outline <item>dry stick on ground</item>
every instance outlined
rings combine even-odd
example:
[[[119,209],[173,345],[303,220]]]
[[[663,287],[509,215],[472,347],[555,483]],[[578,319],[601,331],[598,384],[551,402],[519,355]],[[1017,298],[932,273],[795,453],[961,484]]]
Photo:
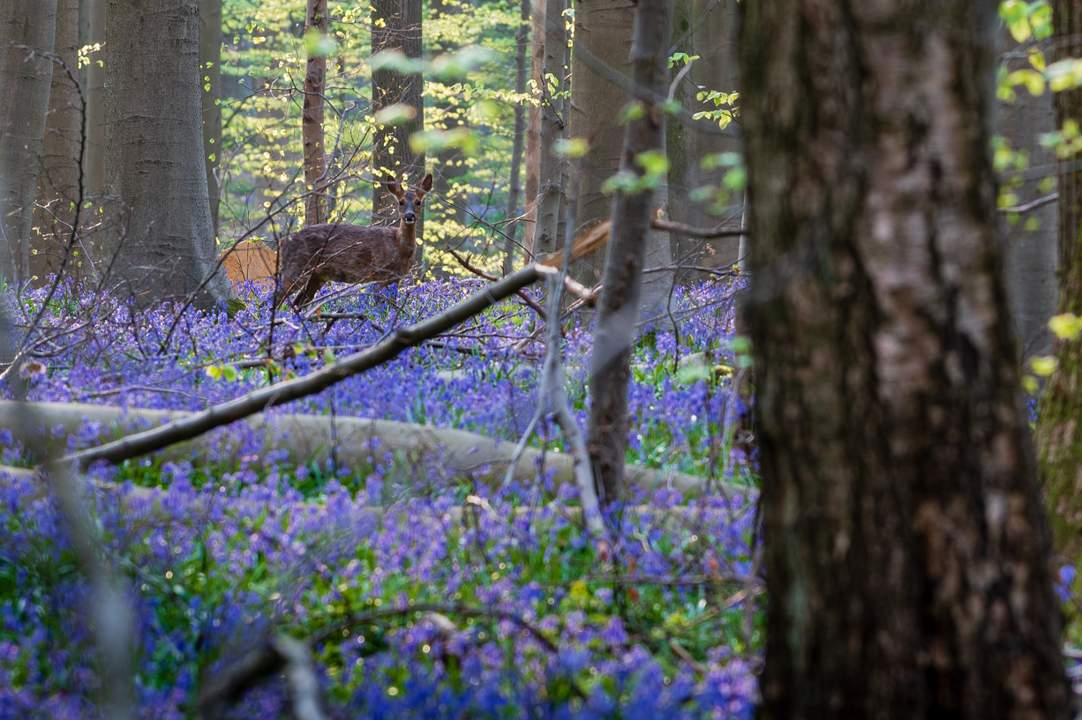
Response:
[[[283,636],[279,636],[254,649],[236,662],[220,671],[200,695],[199,706],[203,717],[210,719],[218,717],[248,691],[287,667],[289,656],[282,651]],[[311,644],[316,645],[338,636],[357,625],[372,624],[391,618],[418,613],[435,613],[470,618],[487,619],[510,622],[535,639],[548,653],[558,653],[559,647],[537,627],[516,614],[493,608],[481,608],[458,604],[417,603],[400,608],[387,608],[354,615],[321,631],[312,639]],[[581,688],[575,687],[575,693],[584,696]],[[288,638],[295,643],[301,642]]]
[[[559,426],[567,441],[573,460],[573,475],[579,494],[587,530],[596,540],[607,540],[608,535],[596,494],[592,468],[586,446],[576,420],[571,412],[565,389],[560,349],[561,335],[560,303],[572,253],[563,253],[559,274],[551,274],[545,279],[548,298],[547,345],[537,408],[515,450],[505,478],[505,485],[511,481],[514,469],[546,407],[551,409]],[[577,212],[576,202],[572,200],[567,203],[565,218],[565,246],[572,246]],[[576,180],[567,197],[576,199],[578,195]]]
[[[319,392],[352,376],[390,361],[407,349],[448,330],[536,281],[551,270],[532,264],[473,294],[473,295],[440,314],[394,332],[390,337],[370,348],[303,377],[278,383],[212,407],[205,411],[144,432],[136,433],[106,444],[68,455],[63,460],[76,463],[81,469],[96,461],[117,463],[196,437],[210,430],[236,421],[270,407],[284,404]]]

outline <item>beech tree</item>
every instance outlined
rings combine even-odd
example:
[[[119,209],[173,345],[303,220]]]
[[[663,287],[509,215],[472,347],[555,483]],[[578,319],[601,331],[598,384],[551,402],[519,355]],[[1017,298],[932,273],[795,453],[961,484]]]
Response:
[[[1082,555],[1082,503],[1078,500],[1082,487],[1082,428],[1078,421],[1082,414],[1082,343],[1075,329],[1056,344],[1056,368],[1048,383],[1041,401],[1037,430],[1042,476],[1051,507],[1058,549],[1063,553],[1066,560],[1073,563]],[[1060,291],[1059,312],[1065,315],[1082,316],[1082,173],[1078,170],[1076,157],[1061,163],[1059,178]],[[1054,6],[1054,46],[1057,59],[1082,56],[1082,0],[1058,0]],[[1082,122],[1082,89],[1072,89],[1055,94],[1057,120],[1061,127],[1069,121]]]
[[[200,75],[202,90],[202,119],[204,153],[212,227],[216,235],[219,225],[220,183],[218,172],[221,164],[222,116],[221,110],[222,86],[221,57],[222,31],[222,0],[199,0],[200,46]]]
[[[199,303],[205,307],[229,295],[223,273],[210,274],[215,265],[216,247],[211,221],[202,130],[202,87],[199,70],[199,24],[197,0],[150,0],[137,4],[121,0],[110,0],[107,12],[106,110],[105,172],[109,188],[118,201],[117,223],[122,227],[109,234],[107,255],[114,260],[111,281],[119,281],[140,305],[183,296],[200,288]]]
[[[38,285],[58,269],[68,241],[78,193],[80,136],[82,128],[82,111],[77,87],[62,67],[54,65],[48,97],[48,107],[41,150],[40,167],[34,211],[29,264],[29,275]],[[77,52],[79,45],[79,0],[58,0],[55,28],[54,53],[78,78]],[[72,270],[83,267],[81,262],[74,262],[70,259],[67,267]]]
[[[1036,481],[1034,454],[1020,398],[1019,375],[1004,285],[986,111],[991,107],[996,3],[985,0],[944,0],[934,3],[755,0],[742,3],[743,114],[749,175],[752,286],[745,310],[754,349],[767,591],[767,637],[761,688],[763,718],[1068,718],[1069,710],[1048,527]]]
[[[394,125],[377,125],[374,137],[372,167],[376,175],[392,174],[404,182],[418,182],[425,164],[425,155],[413,152],[409,142],[409,137],[423,129],[423,77],[419,74],[407,74],[391,68],[381,68],[372,72],[372,108],[374,113],[396,104],[403,104],[412,110],[412,117]],[[422,53],[422,17],[420,0],[371,0],[372,30],[372,55],[381,51],[398,49],[408,58],[420,58]],[[373,218],[388,220],[394,217],[396,200],[383,189],[382,183],[376,183],[373,196]],[[423,218],[419,218],[417,232],[420,238]]]
[[[627,409],[631,350],[635,338],[655,185],[661,177],[650,175],[647,155],[661,155],[664,137],[663,115],[655,99],[662,97],[667,81],[665,55],[669,16],[666,0],[638,0],[635,16],[634,39],[630,55],[633,66],[632,80],[643,97],[626,130],[620,169],[629,182],[615,193],[611,208],[612,228],[606,256],[598,320],[591,359],[590,389],[591,403],[588,444],[599,496],[603,505],[618,500],[623,494],[625,458],[629,423]]]
[[[0,137],[0,236],[0,276],[4,281],[21,283],[29,279],[31,235],[34,199],[41,167],[40,159],[44,135],[53,62],[40,53],[51,53],[53,49],[56,17],[56,0],[5,0],[0,6]]]
[[[327,35],[328,25],[328,14],[327,0],[307,0],[305,26],[307,53],[307,65],[305,78],[302,125],[305,181],[309,194],[305,200],[305,225],[321,223],[327,221],[327,207],[326,196],[318,190],[318,184],[325,176],[327,167],[324,134],[324,105],[323,96],[326,72],[326,55],[313,40]]]

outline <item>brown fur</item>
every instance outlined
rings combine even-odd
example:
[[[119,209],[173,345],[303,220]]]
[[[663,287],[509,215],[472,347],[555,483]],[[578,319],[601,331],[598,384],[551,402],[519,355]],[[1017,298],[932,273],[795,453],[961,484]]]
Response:
[[[389,284],[405,276],[411,268],[416,247],[415,224],[406,221],[420,214],[424,196],[431,188],[433,176],[427,175],[419,187],[405,190],[394,180],[385,181],[386,188],[398,198],[400,221],[397,227],[362,226],[337,223],[325,223],[308,226],[284,242],[281,249],[281,282],[274,304],[295,293],[294,305],[300,307],[308,303],[325,283],[332,281],[351,283],[378,282]]]

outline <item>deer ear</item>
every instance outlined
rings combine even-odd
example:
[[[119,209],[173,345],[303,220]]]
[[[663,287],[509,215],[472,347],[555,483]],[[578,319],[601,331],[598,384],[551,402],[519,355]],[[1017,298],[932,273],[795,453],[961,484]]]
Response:
[[[425,193],[431,191],[433,183],[433,177],[431,173],[428,173],[423,179],[421,184],[421,188]]]
[[[398,181],[390,176],[384,176],[383,183],[388,192],[396,196],[400,196],[401,192]]]

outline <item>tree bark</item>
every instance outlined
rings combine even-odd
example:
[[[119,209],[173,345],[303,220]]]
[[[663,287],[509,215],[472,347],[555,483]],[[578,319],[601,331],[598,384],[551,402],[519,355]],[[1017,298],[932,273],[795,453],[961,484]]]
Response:
[[[324,93],[326,70],[326,55],[320,52],[308,54],[305,80],[302,125],[305,181],[308,194],[305,200],[305,225],[319,224],[327,221],[327,203],[325,194],[314,192],[326,173],[326,158],[324,132]],[[313,30],[324,36],[328,33],[328,15],[327,0],[307,0],[305,28],[306,35]]]
[[[565,121],[560,112],[561,104],[556,96],[565,90],[563,76],[566,65],[566,37],[562,14],[565,0],[546,0],[543,8],[545,36],[543,44],[544,50],[543,72],[541,77],[542,89],[540,112],[540,166],[538,198],[535,210],[535,222],[531,250],[534,257],[552,253],[558,248],[561,238],[559,234],[561,211],[566,200],[563,189],[563,170],[565,163],[554,151],[556,141],[561,138]]]
[[[1082,554],[1082,468],[1082,363],[1082,339],[1056,342],[1057,367],[1048,383],[1041,401],[1037,430],[1042,479],[1051,509],[1056,546],[1068,562],[1075,563]],[[1082,316],[1082,174],[1077,168],[1077,156],[1061,163],[1059,175],[1060,286],[1059,311]],[[1082,57],[1082,0],[1058,0],[1054,5],[1054,37],[1055,59]],[[1082,90],[1074,89],[1055,94],[1056,115],[1060,126],[1069,120],[1082,122]]]
[[[530,103],[527,118],[525,161],[526,165],[525,199],[526,203],[525,224],[532,239],[540,184],[541,162],[540,148],[541,120],[541,110],[540,95],[535,95],[534,101]],[[532,0],[531,21],[531,65],[530,76],[535,91],[539,94],[544,73],[545,5],[546,0]]]
[[[372,170],[377,180],[384,174],[392,175],[408,183],[416,183],[424,173],[425,159],[423,154],[414,153],[409,144],[409,136],[423,130],[423,78],[418,74],[403,74],[393,70],[383,69],[372,72],[372,96],[373,114],[399,102],[414,109],[415,117],[405,122],[391,126],[377,125],[374,137]],[[399,49],[409,58],[420,58],[422,53],[422,25],[420,0],[372,0],[372,55],[384,50]],[[373,196],[373,218],[377,221],[392,222],[395,217],[397,203],[377,181]],[[422,217],[418,217],[417,237],[421,237]]]
[[[654,193],[649,187],[633,191],[617,191],[612,204],[612,230],[606,258],[598,321],[591,362],[590,394],[591,403],[588,445],[601,504],[610,504],[624,495],[624,468],[629,427],[627,405],[631,349],[635,337]],[[667,86],[666,51],[669,18],[666,0],[638,0],[634,28],[634,40],[631,52],[634,84],[656,98],[663,96]],[[662,150],[664,141],[663,111],[655,101],[645,100],[641,116],[630,121],[625,136],[621,170],[642,179],[644,170],[637,160],[644,152]]]
[[[435,160],[435,192],[444,199],[441,209],[445,219],[452,220],[461,227],[469,222],[466,210],[469,199],[465,187],[456,192],[456,183],[468,172],[467,159],[460,148],[447,148],[440,151]],[[469,125],[469,104],[461,101],[450,103],[436,100],[429,105],[430,109],[435,105],[435,111],[428,119],[430,126],[448,131]],[[469,8],[469,2],[432,0],[430,7],[430,16],[447,26],[447,22],[460,23],[464,21],[463,11]],[[431,54],[435,56],[461,49],[456,43],[448,42],[447,33],[433,33]],[[437,122],[432,122],[433,116],[443,118]],[[459,230],[451,228],[446,232],[453,234]]]
[[[519,101],[515,107],[515,118],[508,199],[505,216],[510,218],[517,214],[522,190],[521,171],[523,153],[525,141],[526,110],[523,104]],[[519,98],[524,94],[526,87],[528,35],[530,16],[530,0],[520,0],[520,23],[516,36],[516,77],[515,90]],[[503,274],[507,275],[513,270],[518,222],[513,222],[504,227],[506,236],[504,249]]]
[[[1029,211],[1010,223],[1008,216],[1002,216],[1007,241],[1006,276],[1012,316],[1023,360],[1050,354],[1053,342],[1047,321],[1056,313],[1058,294],[1056,273],[1058,257],[1057,203],[1049,203]],[[1055,152],[1040,143],[1041,136],[1056,129],[1053,94],[1049,91],[1035,97],[1023,89],[1012,102],[997,102],[995,130],[1005,138],[1013,150],[1025,153],[1028,158],[1028,166],[1025,172],[1007,171],[1007,182],[1021,205],[1049,191],[1041,187],[1047,177],[1055,178]],[[1029,61],[1004,28],[999,34],[1001,40],[1000,53],[1007,72],[1029,66]]]
[[[99,201],[104,193],[105,181],[104,165],[105,147],[105,51],[104,46],[101,50],[91,53],[86,71],[87,117],[87,146],[85,162],[86,190],[89,198]],[[107,0],[83,0],[86,6],[87,39],[86,44],[91,46],[104,45],[106,32]]]
[[[116,256],[111,281],[118,281],[140,306],[193,293],[216,266],[216,248],[212,228],[203,151],[198,9],[197,0],[146,0],[136,5],[126,0],[111,0],[108,9],[106,80],[106,176],[109,189],[119,202],[118,225],[107,240],[109,257]],[[198,303],[205,308],[229,295],[223,273],[218,272],[199,294]]]
[[[221,158],[222,118],[221,110],[222,90],[221,56],[222,34],[222,0],[199,0],[200,26],[200,68],[202,91],[203,146],[213,233],[217,236],[219,227],[220,185],[218,174]]]
[[[597,71],[583,59],[583,53],[590,53],[612,70],[626,77],[631,74],[630,51],[635,4],[634,0],[581,0],[576,3],[574,46],[572,57],[572,91],[570,121],[570,136],[588,141],[589,151],[580,163],[582,176],[578,223],[582,227],[608,219],[612,199],[602,191],[602,185],[619,170],[623,147],[623,131],[618,119],[619,111],[631,101],[623,88]],[[587,286],[594,284],[600,278],[602,267],[600,257],[596,257],[578,264],[576,269]]]
[[[1035,479],[1034,456],[1022,406],[995,216],[996,190],[988,143],[996,3],[986,0],[949,0],[917,4],[834,0],[760,0],[742,4],[743,112],[750,182],[751,292],[746,309],[755,355],[768,625],[760,716],[790,720],[863,717],[980,719],[1069,717],[1069,708],[1047,522]]]
[[[82,116],[78,90],[63,68],[54,66],[52,76],[41,158],[41,173],[38,180],[37,199],[34,215],[30,265],[30,275],[35,284],[44,284],[48,276],[56,272],[66,248],[78,193],[80,139]],[[54,52],[78,78],[77,52],[79,45],[79,0],[57,0]],[[83,258],[72,257],[68,266],[75,277],[80,274]]]
[[[33,52],[53,52],[57,5],[55,0],[5,0],[0,6],[0,228],[3,241],[0,245],[0,279],[8,282],[23,283],[29,279],[33,204],[41,168],[41,158],[53,65],[52,61]]]

